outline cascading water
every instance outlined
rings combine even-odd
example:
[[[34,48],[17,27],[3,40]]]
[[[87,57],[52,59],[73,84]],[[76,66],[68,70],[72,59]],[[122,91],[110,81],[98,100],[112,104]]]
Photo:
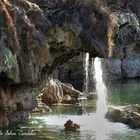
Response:
[[[96,130],[95,134],[96,136],[96,140],[107,139],[106,136],[107,131],[106,133],[107,126],[106,128],[107,122],[104,117],[105,117],[105,113],[107,112],[107,104],[106,100],[107,94],[107,89],[103,81],[103,74],[101,66],[101,59],[99,58],[95,58],[94,61],[94,70],[95,68],[94,78],[96,82],[96,86],[95,88],[98,98],[96,105],[96,110],[95,119],[97,123],[98,121],[97,127],[96,125]]]
[[[96,82],[96,90],[95,88],[98,97],[97,104],[97,109],[96,113],[103,117],[107,111],[107,104],[106,100],[107,94],[107,89],[103,81],[103,77],[102,72],[103,74],[101,66],[101,62],[100,58],[95,58],[94,63],[95,73],[94,77]]]
[[[85,61],[84,65],[85,71],[85,92],[88,92],[89,78],[89,53],[86,53]]]

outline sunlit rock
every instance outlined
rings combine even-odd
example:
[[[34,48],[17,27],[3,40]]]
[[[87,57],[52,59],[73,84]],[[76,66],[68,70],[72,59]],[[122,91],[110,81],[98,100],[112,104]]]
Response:
[[[47,83],[45,88],[44,88],[42,92],[43,92],[42,98],[42,102],[43,102],[48,105],[56,104],[60,103],[69,104],[74,104],[78,103],[78,97],[82,96],[82,93],[75,89],[71,86],[60,82],[59,80],[51,78],[52,79],[49,79]]]
[[[140,106],[138,105],[127,105],[129,106],[119,107],[121,108],[117,107],[119,108],[115,107],[111,107],[109,108],[107,113],[106,114],[106,118],[107,118],[112,121],[124,123],[129,125],[130,127],[135,128],[140,128]]]
[[[37,107],[36,105],[35,110],[34,108],[32,112],[34,113],[38,112],[42,113],[47,112],[51,112],[52,110],[48,107],[50,106],[48,106],[44,103],[40,101],[37,102]]]

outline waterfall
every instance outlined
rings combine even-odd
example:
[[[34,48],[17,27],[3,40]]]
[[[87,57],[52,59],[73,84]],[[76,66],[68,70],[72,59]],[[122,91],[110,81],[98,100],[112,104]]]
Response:
[[[95,68],[94,78],[96,82],[96,90],[95,88],[98,98],[96,105],[97,110],[96,108],[95,121],[97,122],[96,126],[95,137],[96,135],[96,140],[99,140],[104,139],[104,140],[108,139],[107,136],[107,131],[108,125],[107,127],[107,122],[104,117],[105,117],[105,113],[107,112],[107,104],[106,100],[107,94],[107,89],[103,81],[103,72],[101,66],[101,62],[100,58],[95,58],[94,61],[94,70]]]
[[[103,74],[101,66],[101,62],[100,58],[95,58],[94,63],[95,73],[94,77],[96,82],[96,90],[95,88],[98,98],[97,103],[96,107],[97,105],[97,111],[96,109],[97,114],[101,117],[105,117],[104,116],[107,111],[107,104],[106,99],[107,93],[107,89],[103,81]]]
[[[90,59],[92,60],[91,65],[91,78],[92,78],[91,91],[94,92],[95,90],[95,85],[94,87],[95,81],[94,83],[95,79],[94,75],[95,73],[94,62],[94,58]]]
[[[86,53],[84,66],[85,70],[85,92],[88,92],[89,78],[89,53]]]

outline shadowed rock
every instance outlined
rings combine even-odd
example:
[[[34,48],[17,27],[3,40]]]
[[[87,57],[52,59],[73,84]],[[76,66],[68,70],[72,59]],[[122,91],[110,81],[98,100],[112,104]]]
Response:
[[[70,120],[69,120],[64,124],[65,128],[65,131],[69,131],[76,132],[80,129],[80,126],[72,121]]]

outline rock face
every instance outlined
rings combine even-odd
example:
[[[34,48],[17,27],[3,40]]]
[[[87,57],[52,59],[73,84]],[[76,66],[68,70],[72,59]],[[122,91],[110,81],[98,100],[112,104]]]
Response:
[[[36,101],[35,97],[35,93],[39,89],[43,87],[44,83],[48,77],[56,67],[62,64],[75,56],[79,55],[81,51],[89,52],[91,57],[97,57],[97,56],[105,58],[115,59],[118,70],[114,72],[121,77],[136,77],[140,76],[139,62],[140,60],[140,46],[139,42],[140,38],[140,32],[139,17],[140,19],[139,9],[140,5],[138,0],[134,0],[133,2],[126,2],[126,0],[121,1],[119,0],[114,2],[113,0],[102,1],[96,0],[47,0],[1,0],[0,3],[0,88],[3,90],[0,90],[1,101],[0,107],[5,112],[4,116],[8,114],[17,111],[20,107],[20,111],[26,109],[32,109]],[[16,91],[12,91],[12,96],[10,93],[9,89],[15,89],[12,87],[17,87]],[[25,87],[30,90],[23,90],[19,87]],[[6,107],[3,101],[7,103]],[[9,123],[1,123],[6,125]],[[24,95],[19,93],[24,92]]]
[[[127,124],[131,127],[136,128],[140,128],[140,106],[136,105],[130,105],[125,107],[119,108],[111,107],[109,108],[107,113],[106,114],[106,118],[107,118],[112,121],[119,122]]]
[[[54,78],[58,79],[63,83],[69,83],[75,87],[73,88],[76,88],[78,90],[83,91],[84,83],[85,74],[83,73],[85,73],[84,70],[83,63],[84,57],[82,53],[78,56],[75,56],[75,57],[71,59],[67,62],[62,65],[57,67],[54,71],[53,73],[54,77]]]
[[[113,45],[110,45],[109,54],[109,56],[113,56],[113,58],[109,59],[104,59],[103,61],[104,73],[106,73],[106,77],[111,79],[111,77],[116,78],[114,79],[121,78],[131,78],[140,77],[140,69],[139,65],[140,59],[140,54],[139,56],[140,49],[138,41],[139,39],[139,28],[140,30],[139,20],[137,16],[136,15],[129,12],[127,13],[123,13],[119,15],[118,14],[117,12],[113,13],[110,16],[112,23],[116,24],[116,27],[114,27],[115,33],[113,33],[113,37],[114,41],[109,43]],[[118,35],[118,31],[119,29],[119,33]],[[111,33],[111,31],[108,32]]]
[[[0,119],[0,127],[6,127],[10,124],[13,124],[23,122],[28,119],[28,114],[27,112],[32,110],[33,109],[34,109],[37,104],[36,97],[37,96],[36,91],[35,91],[32,89],[24,86],[22,87],[14,87],[6,89],[2,88],[0,88],[0,105],[1,109],[0,110],[1,114]]]

